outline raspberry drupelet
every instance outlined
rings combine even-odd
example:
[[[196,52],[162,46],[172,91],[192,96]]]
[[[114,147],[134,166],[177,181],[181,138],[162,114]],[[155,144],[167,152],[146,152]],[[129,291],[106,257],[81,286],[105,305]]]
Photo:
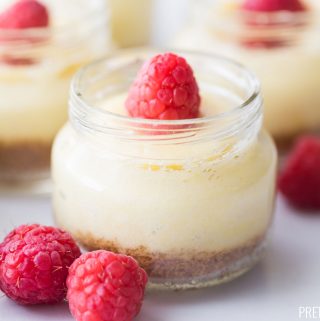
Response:
[[[15,229],[10,233],[6,237],[0,245],[0,289],[11,299],[21,304],[31,304],[54,303],[64,300],[67,291],[66,282],[69,267],[76,258],[80,256],[80,250],[70,235],[66,232],[54,227],[35,225],[23,225]]]
[[[129,90],[125,105],[130,116],[134,117],[152,119],[171,120],[197,118],[199,114],[200,100],[199,89],[191,68],[184,58],[178,56],[172,53],[163,53],[156,56],[145,62]]]
[[[72,314],[77,321],[130,321],[139,313],[143,300],[145,288],[147,281],[147,274],[138,264],[135,259],[131,257],[102,250],[86,253],[72,263],[67,281],[69,306]]]

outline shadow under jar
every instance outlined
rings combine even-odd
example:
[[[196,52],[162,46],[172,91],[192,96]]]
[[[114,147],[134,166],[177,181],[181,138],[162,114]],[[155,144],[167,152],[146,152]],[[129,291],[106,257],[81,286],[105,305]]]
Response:
[[[70,232],[88,250],[105,249],[130,255],[136,258],[149,275],[150,287],[175,289],[208,286],[229,280],[245,272],[257,262],[263,253],[266,235],[272,219],[275,187],[276,150],[272,141],[266,133],[261,130],[262,116],[261,112],[262,104],[257,81],[251,73],[237,64],[219,57],[189,52],[179,52],[192,66],[201,91],[202,101],[202,117],[197,119],[166,121],[131,118],[126,116],[124,103],[129,86],[144,61],[156,52],[142,51],[126,51],[89,65],[76,75],[71,90],[69,123],[62,129],[55,141],[53,152],[53,174],[54,183],[53,204],[56,223]]]
[[[51,147],[54,137],[58,131],[67,120],[67,109],[68,93],[72,76],[81,66],[105,54],[108,45],[107,34],[107,18],[104,0],[83,1],[72,0],[45,1],[41,1],[47,6],[50,17],[49,27],[44,28],[22,29],[9,30],[0,28],[0,185],[4,187],[13,185],[17,187],[27,184],[30,188],[49,176]]]
[[[307,11],[297,12],[282,11],[276,12],[246,12],[240,9],[240,5],[244,0],[205,0],[195,2],[194,21],[186,27],[177,38],[175,44],[179,47],[183,48],[217,52],[230,58],[238,60],[256,73],[261,82],[264,105],[265,127],[281,147],[288,147],[296,137],[302,133],[311,132],[316,132],[320,130],[320,92],[318,88],[320,81],[320,2],[316,0],[301,0],[306,7]]]

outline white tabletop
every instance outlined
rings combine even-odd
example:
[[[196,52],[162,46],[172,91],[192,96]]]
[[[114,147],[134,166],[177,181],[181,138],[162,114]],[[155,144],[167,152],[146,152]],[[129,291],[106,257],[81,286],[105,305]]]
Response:
[[[230,283],[213,288],[183,292],[161,292],[147,293],[143,307],[137,321],[235,321],[290,321],[299,320],[299,306],[320,306],[319,294],[320,290],[319,274],[320,268],[320,215],[305,215],[294,212],[280,198],[277,203],[276,214],[268,252],[266,258],[251,271],[242,277]],[[50,199],[46,198],[0,198],[0,239],[14,227],[23,223],[32,223],[53,224],[51,213]],[[0,300],[0,321],[15,321],[72,320],[66,303],[53,306],[24,307],[17,305],[3,296]],[[307,316],[301,315],[303,320]]]

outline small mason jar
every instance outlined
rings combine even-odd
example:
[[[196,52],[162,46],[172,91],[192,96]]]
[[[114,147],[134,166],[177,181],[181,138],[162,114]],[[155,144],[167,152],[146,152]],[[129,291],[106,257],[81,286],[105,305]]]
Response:
[[[264,250],[266,237],[273,215],[275,184],[276,152],[273,142],[265,131],[261,131],[262,117],[262,103],[258,83],[255,77],[243,67],[231,61],[216,56],[190,52],[177,52],[192,65],[200,89],[202,117],[194,119],[168,121],[131,118],[125,114],[124,101],[129,87],[145,59],[156,54],[152,51],[133,50],[116,54],[86,67],[76,75],[72,83],[68,124],[58,133],[53,150],[53,167],[52,172],[54,183],[53,204],[56,223],[67,230],[88,250],[105,249],[133,256],[149,274],[151,288],[192,288],[212,285],[235,278],[251,268],[260,258]]]
[[[5,189],[14,186],[19,190],[19,185],[25,188],[34,187],[43,179],[48,177],[49,173],[51,146],[55,135],[67,119],[67,109],[68,93],[71,79],[76,70],[90,61],[104,55],[108,47],[107,34],[107,17],[104,0],[61,0],[51,1],[43,1],[48,9],[50,20],[49,28],[19,29],[0,29],[0,185]]]
[[[280,145],[287,145],[298,135],[305,132],[317,132],[320,128],[320,92],[318,88],[320,81],[320,4],[318,0],[301,0],[308,10],[300,12],[281,11],[277,12],[245,12],[239,8],[242,0],[203,0],[195,2],[193,22],[186,27],[175,40],[175,45],[181,48],[218,52],[230,58],[238,60],[255,72],[259,78],[261,82],[265,105],[265,126]]]

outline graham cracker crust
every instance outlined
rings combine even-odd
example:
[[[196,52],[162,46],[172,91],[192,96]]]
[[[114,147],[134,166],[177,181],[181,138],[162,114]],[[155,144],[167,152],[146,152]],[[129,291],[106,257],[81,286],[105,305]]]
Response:
[[[0,179],[5,180],[18,180],[38,176],[43,176],[43,173],[47,172],[50,167],[51,149],[52,143],[36,142],[21,142],[8,143],[0,142]]]
[[[151,252],[146,246],[141,246],[134,248],[126,248],[122,247],[116,242],[97,238],[87,233],[76,233],[74,236],[81,245],[90,251],[101,249],[112,251],[112,252],[125,254],[134,257],[146,271],[149,277],[163,279],[173,279],[196,278],[214,274],[228,269],[228,267],[236,263],[243,258],[251,255],[265,240],[265,235],[261,235],[241,245],[230,250],[226,250],[217,252],[197,251],[177,251],[170,253]]]

